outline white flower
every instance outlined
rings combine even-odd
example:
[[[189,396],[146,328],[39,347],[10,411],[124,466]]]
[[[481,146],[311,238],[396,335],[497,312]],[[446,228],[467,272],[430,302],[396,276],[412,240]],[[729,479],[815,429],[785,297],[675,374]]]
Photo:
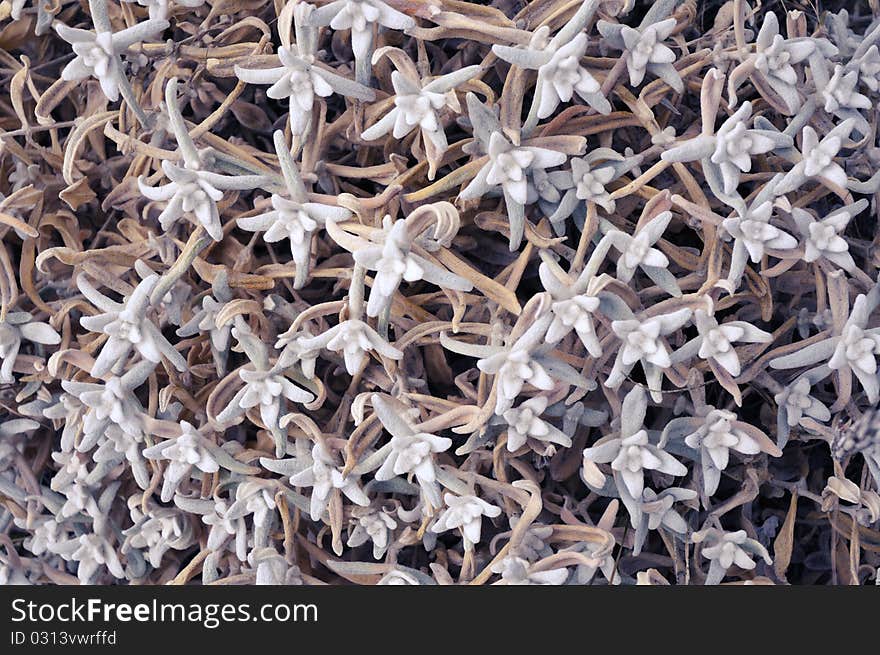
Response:
[[[132,527],[122,531],[126,538],[121,550],[125,554],[132,549],[147,550],[147,559],[154,568],[160,567],[163,556],[171,548],[178,550],[188,547],[192,542],[192,525],[186,514],[172,508],[153,507],[144,515],[140,509],[141,496],[137,495],[130,498],[128,504],[134,523]]]
[[[622,254],[617,258],[616,275],[619,281],[626,283],[631,281],[637,269],[641,268],[643,272],[663,290],[676,297],[681,295],[676,279],[666,268],[669,264],[669,260],[659,249],[652,247],[659,241],[672,219],[672,213],[664,210],[639,227],[632,236],[616,228],[609,222],[603,219],[599,222],[610,243]]]
[[[723,221],[723,228],[735,239],[734,250],[731,260],[740,260],[745,263],[746,253],[753,263],[759,263],[763,257],[766,249],[771,248],[775,250],[787,250],[797,247],[797,239],[769,222],[773,212],[773,203],[769,200],[757,205],[755,203],[742,214],[738,212]],[[735,268],[734,261],[731,262],[731,271]]]
[[[72,45],[76,57],[68,63],[62,71],[61,78],[68,81],[77,81],[92,76],[99,80],[104,95],[111,101],[119,100],[119,86],[128,83],[124,77],[120,55],[126,52],[129,47],[159,34],[170,25],[166,19],[151,19],[134,25],[114,34],[106,14],[106,5],[96,12],[97,2],[90,3],[92,16],[95,21],[96,32],[70,27],[60,22],[55,22],[54,27],[59,36]],[[98,15],[100,11],[104,12],[103,19]]]
[[[542,364],[533,357],[532,350],[536,345],[531,338],[527,339],[522,337],[508,348],[478,361],[477,366],[481,371],[492,374],[497,376],[498,396],[495,413],[500,414],[510,408],[526,382],[538,389],[544,391],[551,391],[554,387],[554,382]]]
[[[360,486],[360,475],[349,474],[345,477],[333,458],[320,443],[315,443],[312,449],[310,461],[303,467],[296,459],[280,460],[272,460],[265,458],[260,458],[261,465],[272,471],[289,476],[290,484],[299,487],[312,487],[310,502],[310,515],[313,521],[321,520],[333,491],[338,490],[355,503],[363,507],[369,506],[370,502]]]
[[[235,553],[240,561],[247,561],[247,527],[243,515],[231,514],[231,508],[225,499],[216,499],[211,505],[211,509],[202,516],[202,522],[210,527],[206,546],[212,550],[220,550],[229,540],[233,536],[235,540]],[[175,503],[183,509],[187,509],[180,496],[175,496]]]
[[[480,170],[475,178],[458,196],[465,200],[479,197],[491,188],[500,186],[506,195],[519,204],[525,204],[527,200],[527,187],[526,170],[531,167],[546,168],[563,164],[567,157],[562,153],[542,148],[523,146],[516,147],[499,132],[493,132],[490,138],[488,155],[490,159]]]
[[[123,0],[124,2],[135,3],[148,9],[150,19],[158,19],[163,20],[169,17],[171,4],[171,0]],[[174,5],[183,6],[189,8],[196,8],[202,6],[206,0],[173,0]]]
[[[853,70],[845,73],[843,65],[837,64],[831,77],[826,85],[822,88],[821,93],[825,103],[824,107],[825,111],[832,113],[842,109],[871,109],[873,105],[870,99],[858,92],[859,70]]]
[[[264,69],[251,69],[235,66],[235,74],[240,80],[252,84],[271,84],[270,88],[265,92],[268,97],[274,99],[290,98],[290,122],[292,134],[303,137],[308,131],[315,97],[329,97],[335,92],[341,95],[365,101],[375,100],[375,92],[367,86],[345,78],[317,64],[313,52],[308,49],[310,45],[294,44],[279,47],[278,54],[282,66]]]
[[[697,309],[694,319],[698,332],[698,336],[681,347],[672,358],[673,362],[682,362],[697,354],[701,359],[713,361],[733,377],[739,376],[741,371],[741,363],[732,342],[766,343],[772,340],[772,335],[743,321],[732,321],[721,324],[705,310]]]
[[[447,507],[430,529],[437,534],[454,529],[459,529],[464,539],[466,550],[471,550],[480,541],[482,516],[493,518],[501,515],[501,508],[486,502],[474,495],[456,496],[447,492],[443,497]]]
[[[731,107],[736,103],[735,89],[740,79],[738,73],[741,69],[748,71],[748,66],[753,66],[773,92],[781,98],[788,112],[796,113],[802,101],[798,89],[798,76],[794,66],[806,60],[817,48],[821,40],[806,38],[785,39],[780,33],[778,19],[772,11],[765,12],[763,23],[755,41],[755,52],[751,55],[730,75],[729,92]],[[756,85],[761,93],[760,85]]]
[[[432,170],[439,164],[449,145],[440,118],[440,111],[447,107],[455,111],[461,110],[454,92],[455,88],[479,74],[481,70],[479,66],[469,66],[426,81],[422,80],[411,62],[404,60],[403,69],[392,71],[391,78],[395,93],[394,106],[388,113],[361,134],[361,138],[368,141],[375,140],[390,132],[395,139],[401,139],[415,129],[419,128]],[[431,173],[429,179],[435,176]]]
[[[640,554],[649,531],[663,527],[682,536],[688,532],[688,524],[675,508],[675,502],[695,499],[698,495],[696,491],[678,487],[670,487],[658,493],[648,488],[643,489],[640,505],[641,516],[636,525],[636,534],[634,540],[633,551],[634,555]]]
[[[294,279],[294,288],[300,288],[307,282],[310,264],[312,236],[319,227],[329,222],[341,221],[351,217],[351,212],[345,208],[308,201],[306,190],[284,138],[283,132],[279,130],[273,134],[274,145],[280,162],[288,197],[273,193],[271,197],[272,210],[253,216],[238,218],[236,222],[240,228],[250,231],[264,231],[263,240],[268,243],[274,243],[289,238],[291,255],[296,268],[296,275]]]
[[[568,569],[564,567],[542,571],[534,571],[532,565],[526,560],[520,557],[508,556],[491,570],[502,575],[499,584],[506,585],[552,585],[556,586],[564,584],[569,574]]]
[[[356,507],[352,512],[352,522],[353,526],[350,530],[347,545],[351,547],[358,547],[370,540],[373,544],[373,557],[378,560],[382,558],[390,542],[393,530],[397,528],[397,522],[384,511],[370,508],[363,510]]]
[[[823,422],[830,420],[831,414],[826,405],[810,395],[811,387],[810,380],[806,377],[801,377],[773,397],[779,407],[785,422],[789,428],[797,426],[805,416]]]
[[[659,77],[678,93],[683,93],[684,87],[681,78],[672,64],[676,60],[675,53],[662,42],[671,36],[677,25],[675,17],[669,17],[675,7],[674,0],[663,0],[653,3],[637,28],[601,20],[597,22],[597,27],[607,43],[613,48],[623,50],[631,85],[635,86],[641,84],[646,73],[650,71]]]
[[[592,167],[586,159],[580,158],[572,158],[570,162],[572,173],[572,179],[575,185],[577,199],[596,203],[607,210],[614,205],[605,186],[617,175],[615,169],[611,166]]]
[[[644,487],[644,470],[654,470],[674,476],[682,476],[687,474],[687,468],[679,462],[671,455],[649,441],[649,436],[643,425],[647,409],[647,400],[644,389],[640,386],[635,386],[624,398],[620,418],[620,431],[617,436],[605,437],[583,451],[584,460],[595,464],[610,463],[620,490],[629,493],[629,499],[641,499]]]
[[[227,275],[225,271],[218,274],[212,283],[213,295],[203,296],[201,309],[195,312],[189,321],[180,326],[176,331],[177,336],[186,337],[207,333],[209,336],[212,354],[218,375],[222,375],[225,370],[232,325],[228,323],[218,326],[216,320],[219,313],[232,298],[232,293],[228,285]]]
[[[436,472],[433,454],[447,451],[452,445],[452,439],[418,431],[406,417],[409,408],[395,399],[378,394],[372,394],[371,401],[375,412],[383,426],[392,436],[388,453],[374,477],[379,481],[389,480],[396,475],[414,474],[428,502],[435,507],[440,507],[440,495],[439,486],[436,482]]]
[[[876,355],[880,354],[880,334],[869,333],[857,324],[849,324],[844,329],[832,355],[828,362],[829,369],[838,370],[848,366],[865,385],[866,390],[877,387],[876,374],[877,370]],[[868,379],[872,380],[870,385],[864,383]]]
[[[143,451],[144,457],[157,460],[167,460],[169,463],[164,472],[161,494],[162,503],[171,501],[178,487],[190,474],[193,468],[206,473],[213,473],[219,471],[219,465],[209,451],[203,444],[201,435],[197,431],[190,423],[182,420],[181,425],[182,432],[180,436],[164,441]]]
[[[629,72],[631,85],[635,86],[641,83],[648,68],[648,64],[670,64],[675,61],[675,53],[661,42],[670,36],[677,23],[674,18],[670,18],[641,30],[639,30],[624,26],[620,33],[627,47],[626,53],[627,67]]]
[[[809,178],[818,178],[826,180],[839,187],[846,188],[848,177],[843,167],[834,161],[843,146],[843,140],[849,136],[855,126],[855,119],[848,118],[832,129],[820,140],[814,128],[808,124],[804,126],[802,132],[802,158],[786,173],[777,186],[776,195],[788,193],[797,189]]]
[[[108,426],[114,425],[137,440],[141,440],[143,436],[143,407],[133,391],[143,383],[155,367],[153,363],[144,361],[130,368],[123,376],[111,376],[105,383],[101,384],[62,380],[62,388],[89,408],[83,417],[82,428],[83,435],[78,445],[80,451],[85,452],[106,436]]]
[[[718,130],[714,130],[714,125],[704,124],[702,133],[698,136],[680,143],[662,153],[661,159],[671,162],[683,162],[699,160],[709,169],[704,173],[714,192],[718,181],[722,182],[719,190],[729,197],[736,194],[742,173],[751,171],[752,156],[769,152],[779,148],[789,147],[793,144],[790,137],[774,130],[749,128],[748,124],[752,111],[751,102],[746,101],[734,114],[727,118]],[[714,68],[703,83],[702,102],[710,102],[711,90],[721,82],[721,77]]]
[[[13,370],[20,347],[23,338],[38,344],[55,345],[61,343],[61,336],[47,323],[33,321],[32,315],[26,312],[8,312],[4,321],[0,321],[0,359],[2,363],[0,367],[0,383],[8,384],[14,382]]]
[[[859,71],[861,81],[872,91],[876,93],[880,88],[880,50],[876,44],[870,46],[865,53],[859,60]]]
[[[66,560],[78,563],[77,576],[82,585],[93,584],[100,569],[106,566],[107,570],[117,579],[125,578],[125,572],[115,549],[108,539],[100,535],[92,533],[93,534],[84,534],[75,539],[65,543],[59,551]]]
[[[324,348],[334,352],[342,352],[348,375],[355,375],[366,363],[369,351],[374,351],[381,355],[390,359],[398,360],[403,357],[403,353],[392,346],[365,322],[359,319],[350,318],[341,322],[320,335],[298,340],[299,347],[306,351],[317,350]]]
[[[421,250],[418,240],[421,234],[414,234],[413,230],[424,229],[424,222],[408,218],[394,221],[387,214],[383,219],[382,228],[373,230],[369,241],[343,232],[335,226],[328,227],[328,233],[344,247],[352,252],[355,262],[369,270],[376,271],[366,309],[367,316],[377,317],[389,307],[393,296],[402,281],[411,282],[425,280],[443,288],[466,292],[472,290],[472,284],[463,278],[442,268],[428,259],[428,254]]]
[[[261,419],[269,429],[276,429],[284,398],[299,403],[308,403],[314,401],[314,395],[308,391],[297,386],[282,374],[275,370],[264,371],[243,369],[238,372],[240,377],[246,384],[230,403],[247,410],[252,407],[259,407]]]
[[[705,423],[695,432],[685,437],[685,443],[693,449],[705,451],[714,466],[718,471],[722,471],[727,467],[730,450],[749,455],[757,454],[761,451],[760,444],[747,434],[733,426],[732,422],[736,420],[736,414],[725,410],[712,409],[705,418]],[[707,494],[712,495],[716,489],[707,490]]]
[[[684,308],[673,312],[645,319],[630,319],[613,321],[611,325],[612,330],[622,341],[612,369],[605,383],[608,388],[618,388],[637,361],[641,361],[652,396],[658,403],[662,396],[659,392],[662,380],[662,371],[672,365],[669,351],[662,338],[681,328],[690,318],[692,313],[690,309]]]
[[[541,419],[541,416],[547,408],[548,400],[546,396],[536,396],[524,402],[518,408],[512,408],[503,413],[503,417],[508,424],[507,437],[507,448],[509,452],[515,452],[525,444],[529,438],[537,441],[558,444],[566,448],[571,446],[572,442],[570,438],[559,429]]]
[[[98,292],[82,274],[77,279],[77,286],[90,302],[104,312],[93,316],[85,316],[80,319],[81,325],[91,331],[107,334],[109,338],[104,345],[93,366],[91,373],[93,377],[100,377],[112,370],[121,372],[134,349],[147,361],[157,364],[165,357],[181,372],[187,369],[186,361],[147,316],[151,294],[159,282],[159,276],[153,273],[139,283],[130,296],[125,297],[122,303],[118,303]]]
[[[818,220],[814,217],[812,213],[800,208],[792,208],[792,216],[801,233],[805,238],[805,248],[804,261],[813,262],[823,257],[851,273],[855,270],[856,264],[849,252],[848,242],[841,236],[852,218],[863,211],[868,205],[867,199],[862,199],[857,202],[837,210]]]
[[[479,198],[492,189],[498,187],[502,189],[509,211],[512,211],[512,204],[522,208],[528,201],[528,190],[527,171],[531,169],[545,169],[565,163],[567,157],[564,153],[540,147],[528,146],[514,146],[499,130],[489,136],[488,160],[478,172],[476,176],[459,194],[461,201]],[[511,223],[510,250],[515,250],[521,242],[525,223],[515,225]]]
[[[415,25],[414,19],[391,7],[381,0],[335,0],[313,11],[308,24],[315,26],[329,26],[334,30],[351,30],[351,45],[358,70],[357,80],[366,83],[369,79],[370,59],[373,48],[373,36],[374,26],[382,26],[397,30],[407,30]]]
[[[859,294],[856,298],[849,316],[839,334],[834,330],[831,336],[792,353],[770,360],[769,365],[775,369],[787,369],[800,367],[826,360],[829,368],[841,376],[855,375],[860,382],[870,403],[877,403],[880,398],[880,382],[877,375],[876,355],[880,353],[880,328],[867,328],[868,318],[878,304],[880,287],[875,287],[869,295]]]
[[[598,2],[588,1],[583,3],[579,9],[554,37],[550,38],[550,28],[546,24],[535,31],[527,47],[493,46],[493,53],[504,60],[521,67],[538,71],[532,108],[529,112],[539,119],[547,118],[554,112],[561,101],[566,103],[571,100],[575,92],[602,115],[611,112],[611,105],[601,93],[599,83],[580,62],[588,47],[588,37],[583,31],[598,7]]]
[[[715,528],[709,528],[695,533],[692,537],[693,543],[707,542],[701,552],[704,557],[710,560],[710,567],[705,585],[717,585],[722,581],[728,569],[735,565],[744,570],[753,570],[756,566],[753,556],[758,555],[769,565],[772,561],[765,547],[755,540],[747,537],[747,533],[743,530],[732,532],[725,532]]]
[[[205,158],[196,148],[179,108],[177,98],[177,78],[171,78],[165,86],[165,101],[171,128],[176,140],[184,165],[180,166],[167,160],[162,160],[161,167],[170,183],[153,188],[145,184],[143,176],[138,178],[138,185],[142,194],[150,200],[168,203],[158,218],[162,229],[167,230],[184,215],[191,214],[196,220],[215,241],[223,240],[223,231],[216,203],[223,199],[223,190],[252,190],[267,182],[262,175],[223,175],[206,170]]]

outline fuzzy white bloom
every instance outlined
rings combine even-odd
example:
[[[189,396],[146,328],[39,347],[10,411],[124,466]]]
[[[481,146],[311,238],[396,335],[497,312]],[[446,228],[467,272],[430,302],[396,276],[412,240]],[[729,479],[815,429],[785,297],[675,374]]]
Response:
[[[520,339],[510,347],[477,362],[478,368],[484,372],[496,375],[498,388],[498,399],[496,407],[496,413],[501,413],[510,407],[526,382],[538,389],[544,391],[551,391],[554,387],[554,382],[542,364],[534,359],[531,351],[533,345],[524,339]]]
[[[576,197],[581,200],[595,203],[608,210],[609,206],[614,207],[606,187],[609,182],[617,176],[614,168],[610,166],[593,167],[588,161],[582,158],[572,158],[570,162],[571,167],[572,179],[575,185]]]
[[[681,347],[672,358],[673,362],[684,362],[695,354],[702,359],[712,361],[735,378],[741,371],[741,363],[732,342],[766,343],[772,340],[772,334],[759,329],[744,321],[732,321],[721,324],[705,310],[699,308],[695,313],[694,319],[698,332],[698,336]]]
[[[168,230],[184,215],[191,214],[215,242],[223,239],[223,232],[217,204],[223,197],[223,190],[252,190],[267,183],[263,175],[223,175],[209,171],[205,155],[197,149],[191,137],[178,105],[177,94],[178,78],[171,78],[165,85],[165,100],[170,126],[177,143],[183,166],[164,159],[160,165],[169,183],[155,188],[146,184],[142,175],[138,179],[138,187],[142,194],[149,200],[168,203],[158,217],[162,230]]]
[[[570,102],[575,92],[602,115],[611,112],[611,105],[601,92],[599,83],[581,63],[588,46],[588,38],[583,29],[590,21],[599,3],[591,0],[583,3],[578,10],[556,35],[550,38],[550,27],[546,25],[536,29],[527,47],[493,46],[493,53],[503,60],[521,67],[538,71],[533,104],[531,111],[538,119],[548,118],[556,109],[561,102]]]
[[[834,371],[848,366],[857,376],[860,380],[873,378],[873,385],[877,386],[876,377],[877,368],[876,357],[880,352],[880,334],[875,334],[867,331],[858,325],[850,324],[845,327],[831,357],[828,362],[828,366]]]
[[[171,0],[123,0],[124,2],[135,3],[148,9],[150,19],[154,19],[163,20],[168,19],[172,3]],[[196,8],[205,4],[206,0],[173,0],[173,4],[189,8]]]
[[[780,34],[778,19],[773,12],[767,11],[763,23],[755,41],[755,52],[750,59],[755,69],[764,79],[769,86],[783,101],[789,112],[796,112],[801,102],[801,97],[798,91],[798,75],[794,66],[801,63],[816,51],[818,40],[810,38],[800,38],[786,39]],[[731,102],[735,103],[736,99],[731,86],[730,91]],[[734,75],[731,75],[731,84],[734,84]]]
[[[662,43],[670,37],[677,25],[676,19],[671,16],[676,4],[674,0],[660,0],[651,4],[638,27],[634,28],[621,23],[598,20],[597,27],[606,42],[612,48],[624,51],[624,56],[632,87],[641,84],[647,72],[651,72],[659,77],[678,93],[682,93],[684,88],[681,78],[673,65],[676,58],[674,52]]]
[[[432,532],[439,534],[452,529],[459,529],[463,536],[466,550],[471,550],[480,541],[482,516],[493,518],[501,515],[501,508],[491,504],[473,495],[456,496],[447,492],[444,496],[444,501],[447,506],[434,525],[430,528]]]
[[[0,359],[2,363],[0,367],[0,383],[8,384],[14,382],[13,370],[23,338],[37,344],[56,345],[61,342],[61,336],[47,323],[33,321],[32,315],[26,312],[8,312],[4,321],[0,321]]]
[[[528,187],[526,173],[529,168],[538,168],[542,169],[563,164],[567,158],[563,153],[543,148],[528,146],[515,146],[500,132],[492,132],[489,142],[488,160],[475,177],[459,195],[462,200],[478,198],[490,189],[500,186],[513,201],[522,205],[526,203]]]
[[[779,148],[792,146],[791,138],[774,130],[749,128],[748,124],[752,113],[752,102],[746,101],[735,113],[725,120],[716,132],[713,125],[703,125],[703,131],[700,135],[682,142],[663,152],[661,157],[664,161],[681,162],[700,160],[710,169],[706,171],[706,178],[714,184],[715,178],[720,178],[720,191],[729,196],[735,194],[740,183],[741,173],[751,171],[752,157]],[[722,81],[720,75],[713,69],[704,81],[703,102],[709,101],[710,90]]]
[[[861,81],[872,91],[876,93],[880,88],[880,50],[876,44],[870,46],[863,56],[859,60],[859,71]]]
[[[868,97],[858,92],[859,70],[851,70],[846,73],[843,65],[837,64],[831,77],[828,82],[821,90],[825,111],[832,113],[842,109],[871,109],[873,104]]]
[[[599,297],[582,294],[571,298],[552,302],[551,309],[554,315],[554,321],[548,329],[546,340],[550,343],[555,343],[573,329],[578,335],[590,354],[595,357],[601,356],[602,351],[595,330],[592,317],[598,308],[600,303]]]
[[[184,215],[191,213],[215,241],[220,241],[223,235],[217,204],[224,196],[223,189],[250,190],[254,188],[252,182],[238,183],[234,177],[222,175],[204,170],[182,167],[165,160],[161,165],[163,171],[170,182],[162,186],[156,187],[147,186],[139,177],[139,188],[142,194],[150,200],[168,203],[158,217],[161,227],[166,231]]]
[[[146,316],[150,306],[150,296],[159,281],[159,275],[153,274],[145,278],[122,303],[117,303],[97,291],[82,274],[77,279],[77,285],[82,293],[103,313],[92,316],[85,316],[80,319],[81,325],[91,331],[107,334],[109,338],[104,345],[93,366],[91,373],[93,377],[99,377],[112,370],[121,371],[134,349],[146,360],[157,365],[165,356],[180,372],[188,369],[185,359],[162,334],[158,327]]]
[[[644,319],[630,319],[613,321],[611,325],[612,330],[622,342],[615,359],[613,367],[605,383],[608,388],[618,388],[637,361],[641,361],[652,395],[658,403],[661,396],[659,392],[663,375],[662,371],[672,365],[670,353],[662,338],[681,328],[691,318],[692,310],[684,308],[670,313]]]
[[[775,369],[787,369],[805,366],[825,360],[829,368],[841,375],[848,376],[853,373],[861,384],[870,403],[876,403],[880,397],[880,382],[877,375],[876,355],[880,354],[880,328],[867,328],[868,318],[878,304],[880,287],[876,287],[867,296],[863,294],[858,295],[851,309],[849,317],[839,333],[833,331],[831,336],[792,353],[770,360],[769,365]]]
[[[311,12],[308,23],[313,26],[329,26],[334,30],[351,30],[351,47],[356,60],[357,77],[360,82],[368,83],[370,75],[370,60],[374,45],[374,29],[380,26],[396,30],[406,30],[416,25],[414,19],[393,8],[381,0],[335,0]]]
[[[455,111],[461,110],[454,89],[480,73],[480,66],[469,66],[426,81],[419,78],[414,65],[408,62],[408,66],[401,70],[392,71],[391,79],[394,92],[394,107],[379,120],[361,134],[361,138],[371,142],[391,132],[394,139],[401,139],[415,129],[419,129],[430,160],[435,167],[448,147],[448,143],[441,121],[440,112],[447,107]]]
[[[630,84],[635,86],[641,83],[647,70],[648,64],[670,64],[675,61],[675,55],[672,50],[661,43],[670,36],[677,23],[674,18],[670,18],[642,30],[638,30],[627,26],[622,29],[621,34],[627,47],[626,54],[627,67],[630,75]]]
[[[163,485],[161,491],[161,501],[166,502],[171,501],[178,487],[190,474],[194,468],[205,473],[213,473],[219,471],[219,465],[204,444],[201,436],[195,428],[188,422],[182,420],[181,425],[182,432],[180,436],[172,438],[144,450],[142,455],[148,459],[161,460],[167,460],[169,463],[163,474]]]
[[[706,415],[704,425],[697,431],[685,437],[685,443],[690,447],[696,450],[704,449],[717,469],[722,472],[728,465],[730,450],[749,455],[758,454],[761,450],[759,443],[753,439],[747,434],[733,426],[732,422],[736,420],[736,415],[732,412],[725,410],[713,409]]]
[[[805,377],[801,377],[788,387],[774,396],[774,400],[784,413],[783,417],[789,428],[797,426],[805,416],[823,422],[830,420],[831,414],[826,405],[815,398],[810,394],[811,386],[809,379]]]
[[[349,318],[317,336],[298,340],[299,347],[305,351],[315,351],[325,348],[330,351],[342,353],[346,369],[349,375],[355,375],[365,364],[368,358],[368,353],[372,351],[390,359],[398,360],[403,357],[403,353],[391,345],[366,323],[359,319]]]
[[[594,464],[610,463],[620,490],[628,493],[630,499],[641,499],[644,486],[644,470],[654,470],[674,476],[682,476],[687,474],[687,468],[679,462],[671,455],[650,441],[648,433],[644,428],[643,423],[647,410],[647,399],[644,388],[636,385],[624,398],[620,418],[620,430],[618,434],[604,437],[591,447],[586,448],[583,452],[583,459]]]
[[[375,99],[375,92],[367,86],[345,78],[316,63],[314,53],[309,50],[309,45],[295,45],[289,46],[282,46],[277,50],[281,66],[263,69],[251,69],[235,66],[235,74],[240,80],[252,84],[271,85],[265,94],[270,98],[275,99],[289,98],[291,131],[294,135],[303,136],[307,133],[312,114],[315,97],[327,98],[334,93],[364,101],[371,101]]]
[[[355,508],[352,512],[352,525],[347,542],[348,547],[359,547],[368,541],[372,541],[373,547],[373,558],[379,560],[384,556],[392,537],[393,530],[397,528],[397,522],[388,514],[384,511],[370,508],[365,509]]]
[[[436,472],[433,454],[447,451],[452,445],[451,439],[419,431],[407,417],[410,409],[398,400],[378,394],[373,394],[370,399],[375,412],[383,426],[392,436],[387,455],[374,477],[379,481],[391,480],[394,476],[413,474],[422,490],[427,501],[434,507],[440,507],[440,490],[436,480]]]
[[[313,394],[297,386],[280,373],[273,371],[250,371],[243,368],[239,373],[240,378],[246,383],[241,396],[238,400],[239,406],[246,409],[259,406],[260,416],[267,427],[276,426],[281,409],[281,399],[286,398],[297,403],[308,403],[314,400]]]
[[[567,448],[571,446],[572,442],[570,437],[554,426],[541,419],[542,415],[547,408],[549,402],[547,396],[536,396],[524,402],[516,408],[512,408],[503,413],[503,417],[508,424],[507,437],[507,448],[509,452],[514,452],[523,446],[530,439],[548,444],[557,444]]]
[[[501,575],[500,585],[551,585],[556,586],[564,584],[570,574],[567,568],[559,568],[542,571],[534,571],[532,565],[526,560],[520,557],[508,556],[491,570]]]
[[[78,563],[77,576],[81,584],[86,585],[93,584],[100,570],[104,567],[117,579],[123,579],[125,574],[122,564],[114,547],[108,539],[98,534],[91,533],[82,535],[75,539],[65,543],[59,548],[59,552],[66,560]]]
[[[756,455],[763,452],[775,457],[782,457],[782,452],[763,431],[750,424],[738,420],[734,413],[707,405],[698,412],[696,416],[681,417],[669,421],[664,429],[660,444],[665,446],[669,440],[680,440],[689,448],[696,452],[695,458],[701,463],[703,485],[706,496],[712,496],[716,491],[721,479],[721,472],[727,467],[731,451],[746,455]]]
[[[705,585],[715,585],[721,582],[728,569],[735,565],[744,570],[753,570],[756,566],[754,555],[761,557],[767,564],[773,563],[765,547],[755,540],[748,538],[747,533],[743,530],[732,532],[724,532],[715,528],[709,528],[693,534],[692,541],[696,543],[706,542],[701,554],[710,561],[710,568]]]
[[[752,110],[751,103],[746,101],[738,111],[724,122],[716,132],[715,149],[710,158],[712,162],[720,166],[722,172],[725,193],[731,194],[735,192],[740,180],[740,172],[749,172],[751,168],[751,160],[752,156],[769,152],[777,146],[776,142],[759,131],[747,128],[747,122]]]
[[[472,290],[472,283],[428,260],[426,252],[420,251],[419,234],[413,234],[413,230],[424,226],[418,225],[411,229],[416,222],[404,219],[394,221],[389,214],[383,218],[381,229],[373,229],[368,241],[341,231],[334,225],[327,229],[330,236],[340,241],[341,245],[352,252],[355,262],[368,270],[376,271],[366,309],[367,316],[372,317],[378,316],[388,309],[402,281],[411,282],[425,280],[443,288],[466,292]]]
[[[202,522],[210,527],[207,542],[207,547],[212,550],[220,550],[232,538],[234,538],[234,552],[240,561],[247,561],[247,539],[248,531],[243,515],[236,515],[231,512],[231,506],[223,499],[216,499],[213,503],[211,510],[202,516]],[[178,495],[174,501],[178,502]]]
[[[750,207],[744,214],[737,213],[723,221],[723,228],[736,240],[735,247],[744,248],[753,263],[759,263],[763,257],[766,249],[787,250],[797,247],[797,239],[769,222],[773,212],[773,203],[767,200],[759,205]],[[735,252],[734,257],[741,256]]]
[[[180,550],[189,546],[192,542],[192,525],[185,513],[173,508],[153,507],[145,514],[140,509],[140,496],[134,496],[129,499],[128,504],[134,525],[122,532],[126,539],[120,551],[124,554],[132,550],[147,550],[147,559],[154,568],[160,567],[163,556],[170,549]]]
[[[312,447],[311,457],[304,467],[295,460],[272,460],[260,457],[261,464],[269,470],[287,475],[292,486],[312,487],[310,502],[310,517],[315,521],[321,520],[333,491],[337,489],[356,504],[365,507],[371,503],[360,487],[360,476],[355,474],[343,475],[335,460],[319,442]]]
[[[115,33],[111,31],[110,22],[106,15],[106,6],[101,5],[104,12],[103,20],[93,12],[93,18],[96,22],[96,32],[70,27],[60,22],[54,23],[54,28],[60,37],[71,44],[76,57],[66,65],[61,74],[63,80],[76,81],[91,77],[98,79],[104,94],[110,101],[119,100],[119,85],[129,83],[123,77],[121,56],[132,45],[154,37],[163,31],[170,25],[166,19],[151,19]]]
[[[802,158],[786,173],[777,186],[776,191],[777,195],[794,191],[810,178],[818,178],[826,180],[839,187],[846,188],[848,177],[843,167],[834,160],[843,146],[843,141],[850,135],[856,124],[854,118],[848,118],[830,130],[821,140],[813,127],[809,125],[804,126],[802,132]]]
[[[800,208],[792,208],[792,216],[799,230],[804,237],[804,261],[813,262],[823,257],[851,273],[855,270],[856,265],[849,251],[849,246],[846,240],[841,236],[852,218],[866,209],[868,205],[867,199],[862,199],[857,202],[837,210],[818,220],[810,212]]]
[[[77,446],[81,452],[85,452],[105,438],[109,426],[115,425],[127,434],[139,441],[143,439],[143,415],[144,409],[134,392],[146,379],[155,367],[151,362],[143,361],[132,367],[122,376],[112,376],[103,384],[63,380],[61,387],[88,409],[84,415],[82,423],[82,437]]]

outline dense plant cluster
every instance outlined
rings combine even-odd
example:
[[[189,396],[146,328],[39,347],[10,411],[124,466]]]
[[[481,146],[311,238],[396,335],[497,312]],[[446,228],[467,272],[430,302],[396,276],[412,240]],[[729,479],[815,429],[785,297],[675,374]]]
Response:
[[[2,97],[0,101],[0,412],[0,583],[265,584],[860,584],[876,582],[880,565],[880,377],[877,101],[880,96],[880,20],[873,2],[818,10],[805,3],[585,0],[473,3],[456,0],[123,0],[1,1]]]

